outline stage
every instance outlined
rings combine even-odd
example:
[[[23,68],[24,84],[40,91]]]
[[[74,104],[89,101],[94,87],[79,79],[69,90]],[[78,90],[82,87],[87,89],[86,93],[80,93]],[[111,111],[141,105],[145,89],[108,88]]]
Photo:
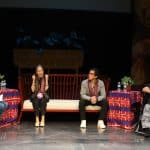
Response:
[[[96,126],[96,122],[92,121],[88,121],[88,126],[86,130],[80,130],[79,125],[80,123],[77,121],[52,121],[54,122],[48,121],[46,124],[45,128],[35,128],[32,121],[24,121],[20,124],[22,125],[8,127],[6,128],[1,128],[0,131],[0,149],[5,150],[48,150],[52,149],[65,150],[105,150],[109,149],[114,150],[126,150],[130,149],[135,150],[133,149],[140,150],[148,150],[150,146],[150,138],[145,138],[142,136],[137,135],[130,130],[126,130],[119,128],[113,128],[109,127],[105,130],[97,130]]]

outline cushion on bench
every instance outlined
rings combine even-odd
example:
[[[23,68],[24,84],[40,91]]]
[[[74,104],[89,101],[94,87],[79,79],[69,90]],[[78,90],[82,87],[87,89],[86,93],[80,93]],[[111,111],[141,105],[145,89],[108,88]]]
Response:
[[[47,110],[55,111],[56,110],[61,110],[64,111],[62,110],[66,111],[64,110],[68,111],[66,110],[70,111],[68,110],[72,111],[70,110],[74,111],[78,111],[79,109],[78,110],[79,104],[79,100],[71,100],[55,99],[51,99],[47,104]],[[33,110],[32,104],[30,100],[25,100],[23,104],[23,108],[22,109],[23,111],[28,110]],[[86,106],[86,110],[93,111],[91,110],[95,111],[100,110],[101,107],[100,106],[96,106],[88,105],[90,106]]]

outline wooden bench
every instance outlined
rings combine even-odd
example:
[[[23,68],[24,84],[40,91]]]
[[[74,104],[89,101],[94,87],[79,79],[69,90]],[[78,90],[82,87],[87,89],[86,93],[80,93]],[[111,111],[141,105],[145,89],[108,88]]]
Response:
[[[49,74],[49,88],[48,93],[50,97],[50,101],[47,104],[47,112],[79,112],[78,107],[80,96],[80,88],[82,80],[86,79],[86,75],[82,74]],[[31,74],[22,74],[19,78],[19,88],[21,96],[22,101],[21,106],[21,111],[19,117],[18,122],[20,122],[23,112],[33,112],[33,109],[32,104],[29,99],[31,95],[31,85],[32,81]],[[86,108],[87,112],[96,112],[101,109],[97,106],[87,106]],[[104,82],[106,90],[106,92],[108,92],[109,84],[109,78],[101,78]]]

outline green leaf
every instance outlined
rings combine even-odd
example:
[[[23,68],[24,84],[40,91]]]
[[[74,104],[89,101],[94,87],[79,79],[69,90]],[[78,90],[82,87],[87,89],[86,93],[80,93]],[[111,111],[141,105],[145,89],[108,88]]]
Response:
[[[130,85],[133,85],[134,83],[133,79],[129,76],[125,76],[121,78],[121,82],[122,86],[124,84]]]
[[[5,76],[0,74],[0,80],[4,79]]]

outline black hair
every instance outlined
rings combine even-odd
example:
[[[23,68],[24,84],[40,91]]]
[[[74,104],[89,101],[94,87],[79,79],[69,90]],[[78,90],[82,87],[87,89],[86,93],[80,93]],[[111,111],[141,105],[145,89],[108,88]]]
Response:
[[[40,64],[38,64],[35,69],[35,73],[36,72],[38,67],[41,67],[43,70],[44,72],[44,67]]]
[[[95,77],[96,75],[98,79],[99,77],[99,70],[96,68],[92,68],[88,71],[91,72],[89,71],[94,71],[95,73]]]

